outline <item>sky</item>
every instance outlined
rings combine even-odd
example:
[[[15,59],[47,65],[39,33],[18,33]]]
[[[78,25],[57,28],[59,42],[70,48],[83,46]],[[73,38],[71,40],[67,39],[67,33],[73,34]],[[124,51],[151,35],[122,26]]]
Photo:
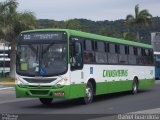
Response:
[[[134,14],[134,8],[136,4],[139,4],[140,10],[144,9],[148,9],[148,10],[154,17],[156,16],[160,16],[160,0],[16,0],[19,2],[18,11],[32,11],[37,18],[40,19],[48,19],[61,20],[65,20],[77,18],[82,18],[97,21],[108,20],[112,20],[125,19],[128,14]],[[0,1],[4,1],[5,0],[0,0]]]

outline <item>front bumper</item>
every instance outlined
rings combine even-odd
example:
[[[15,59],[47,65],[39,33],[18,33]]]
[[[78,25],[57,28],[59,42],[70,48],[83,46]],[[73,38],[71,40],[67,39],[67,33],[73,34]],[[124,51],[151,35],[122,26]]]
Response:
[[[25,97],[34,98],[32,97],[39,98],[69,98],[70,94],[69,96],[69,86],[64,86],[60,88],[52,87],[43,87],[45,86],[37,87],[39,86],[34,87],[26,86],[22,86],[16,85],[15,87],[16,93],[16,97],[18,98]],[[57,93],[65,93],[63,94],[55,94]]]

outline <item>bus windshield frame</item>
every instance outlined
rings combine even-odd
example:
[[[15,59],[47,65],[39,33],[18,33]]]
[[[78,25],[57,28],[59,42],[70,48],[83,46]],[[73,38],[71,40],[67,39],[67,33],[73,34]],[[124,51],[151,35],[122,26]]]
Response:
[[[38,32],[24,33],[20,34],[17,45],[17,53],[16,58],[17,56],[16,65],[16,71],[18,75],[33,77],[37,76],[48,77],[61,75],[66,73],[68,69],[68,57],[67,33],[65,32],[56,32],[52,31],[54,32]],[[33,37],[28,37],[31,35]],[[60,35],[58,36],[53,36],[55,35]],[[36,36],[37,34],[37,38]]]

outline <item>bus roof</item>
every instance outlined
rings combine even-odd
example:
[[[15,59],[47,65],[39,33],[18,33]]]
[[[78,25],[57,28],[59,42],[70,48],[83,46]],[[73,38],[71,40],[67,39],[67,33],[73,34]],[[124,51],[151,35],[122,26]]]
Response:
[[[121,44],[129,45],[134,46],[148,48],[153,48],[152,45],[148,44],[146,44],[138,42],[131,41],[118,38],[109,37],[95,34],[83,32],[74,30],[66,29],[37,29],[33,30],[24,31],[21,33],[34,32],[39,32],[46,31],[44,32],[51,31],[63,31],[67,32],[67,34],[80,37],[88,38],[96,40],[100,40],[110,42]]]

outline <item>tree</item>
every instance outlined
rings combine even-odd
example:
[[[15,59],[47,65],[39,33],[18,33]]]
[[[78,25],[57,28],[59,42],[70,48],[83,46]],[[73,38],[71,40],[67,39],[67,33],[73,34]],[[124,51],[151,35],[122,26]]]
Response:
[[[81,25],[79,21],[75,19],[71,19],[64,22],[66,23],[64,24],[66,29],[80,30],[82,29]]]
[[[102,26],[99,30],[99,34],[105,36],[109,36],[109,31],[107,27],[108,26]]]
[[[136,41],[136,35],[137,34],[133,33],[124,32],[123,34],[123,38],[127,40],[134,41]]]
[[[32,12],[25,12],[21,13],[17,12],[18,2],[15,0],[8,0],[4,2],[0,2],[0,18],[3,18],[1,19],[0,20],[0,32],[2,36],[3,34],[3,39],[10,42],[11,44],[11,51],[10,58],[11,56],[10,67],[10,77],[15,78],[15,73],[16,53],[16,49],[15,51],[16,45],[16,40],[20,32],[27,29],[33,29],[36,25],[36,18],[33,14]]]
[[[135,16],[131,15],[132,14],[127,15],[126,20],[126,24],[129,28],[129,26],[133,26],[136,28],[137,32],[139,27],[140,28],[142,26],[147,26],[151,24],[151,20],[152,16],[148,11],[147,9],[141,10],[140,12],[139,7],[138,3],[135,7]],[[137,38],[139,41],[139,33],[138,31],[137,34]],[[130,32],[129,29],[128,32]]]

